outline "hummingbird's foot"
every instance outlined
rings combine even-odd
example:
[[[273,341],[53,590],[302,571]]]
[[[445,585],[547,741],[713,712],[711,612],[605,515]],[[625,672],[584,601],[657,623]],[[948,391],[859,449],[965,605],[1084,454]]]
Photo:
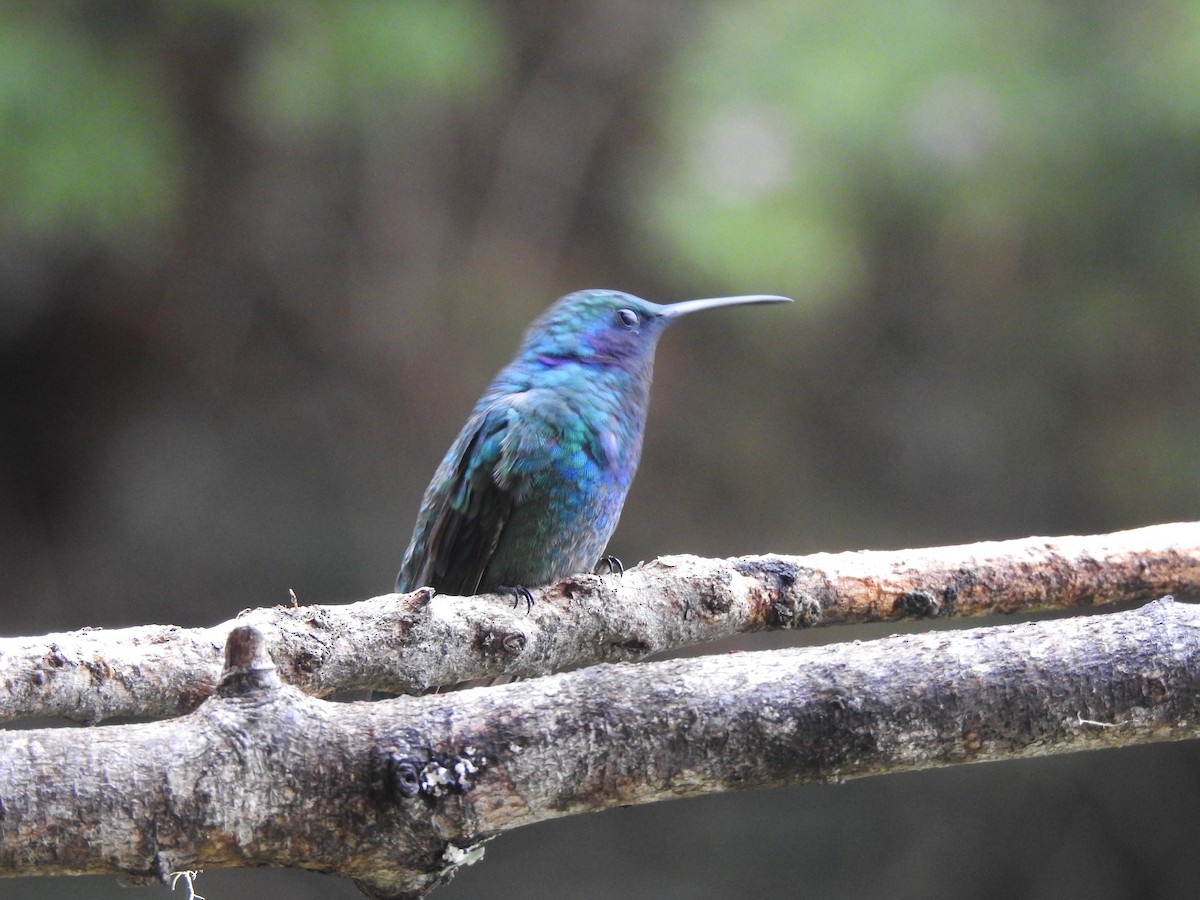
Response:
[[[601,567],[608,569],[604,574],[623,576],[624,568],[621,561],[618,557],[611,555],[605,555],[599,560],[594,568],[593,573],[597,575],[601,574]]]
[[[511,593],[513,597],[513,609],[516,609],[522,599],[526,602],[527,612],[531,611],[534,604],[534,599],[531,593],[526,587],[519,586],[500,586],[498,590]]]

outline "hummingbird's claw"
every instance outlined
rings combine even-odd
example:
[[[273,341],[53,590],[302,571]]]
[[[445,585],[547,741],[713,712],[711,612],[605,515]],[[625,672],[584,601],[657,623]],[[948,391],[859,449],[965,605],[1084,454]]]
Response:
[[[592,574],[601,575],[601,567],[608,569],[605,574],[622,576],[624,572],[624,567],[621,561],[618,557],[611,555],[605,555],[597,562]]]
[[[519,586],[501,586],[500,591],[509,592],[513,595],[513,609],[517,608],[523,598],[527,607],[527,612],[531,611],[534,604],[534,599],[531,593],[526,587]]]

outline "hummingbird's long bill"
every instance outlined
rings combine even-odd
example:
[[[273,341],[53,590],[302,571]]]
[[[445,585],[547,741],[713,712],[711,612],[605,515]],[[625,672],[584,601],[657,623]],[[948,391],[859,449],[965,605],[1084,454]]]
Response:
[[[724,306],[793,302],[790,298],[774,295],[744,295],[737,296],[689,300],[661,306],[663,310],[662,315],[667,318],[673,318],[697,311]]]

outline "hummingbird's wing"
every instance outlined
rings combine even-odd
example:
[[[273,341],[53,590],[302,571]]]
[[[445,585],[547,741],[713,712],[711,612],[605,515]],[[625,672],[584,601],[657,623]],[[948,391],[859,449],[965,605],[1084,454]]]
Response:
[[[397,592],[430,586],[441,592],[464,595],[476,593],[514,508],[520,503],[531,480],[545,464],[542,455],[530,451],[551,439],[545,415],[521,398],[512,398],[475,412],[443,460],[427,490],[414,533],[397,580]]]
[[[507,412],[493,407],[473,416],[456,440],[439,466],[423,500],[415,529],[397,580],[397,592],[430,586],[444,593],[467,595],[474,594],[512,508],[512,495],[497,484],[493,475],[500,457],[503,436],[508,426]]]

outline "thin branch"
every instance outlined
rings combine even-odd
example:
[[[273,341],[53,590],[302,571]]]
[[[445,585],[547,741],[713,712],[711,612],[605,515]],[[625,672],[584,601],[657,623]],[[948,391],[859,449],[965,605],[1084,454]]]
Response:
[[[262,631],[285,680],[318,697],[365,687],[416,693],[433,686],[505,674],[528,677],[592,663],[637,660],[653,652],[702,643],[739,633],[826,624],[1070,608],[1200,591],[1200,523],[1178,523],[1091,537],[1032,538],[934,549],[708,559],[686,556],[665,557],[615,576],[582,575],[536,592],[533,609],[514,608],[509,597],[433,597],[428,591],[383,596],[343,606],[257,609],[211,629],[153,626],[0,639],[0,721],[40,715],[94,723],[113,716],[170,716],[189,711],[213,691],[221,668],[221,645],[232,626],[249,623]]]
[[[429,889],[481,855],[481,843],[512,828],[561,815],[705,793],[858,777],[904,770],[1196,737],[1200,731],[1200,608],[1166,600],[1129,612],[781,651],[711,656],[640,665],[606,665],[511,685],[374,703],[340,704],[319,700],[280,683],[257,631],[240,627],[230,636],[227,667],[216,695],[189,716],[176,721],[83,730],[58,729],[0,732],[0,870],[7,874],[116,872],[167,879],[172,872],[245,865],[291,866],[347,875],[376,896],[412,895]]]

